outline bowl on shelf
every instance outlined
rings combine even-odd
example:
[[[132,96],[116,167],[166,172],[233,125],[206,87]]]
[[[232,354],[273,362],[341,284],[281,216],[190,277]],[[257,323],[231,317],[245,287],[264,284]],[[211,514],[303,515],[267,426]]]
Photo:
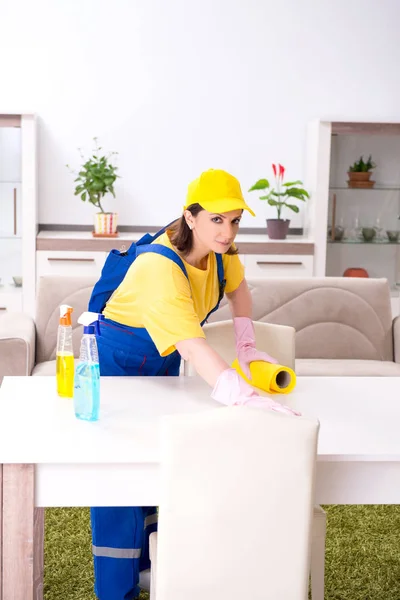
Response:
[[[372,242],[374,239],[376,235],[376,230],[372,227],[363,227],[362,230],[362,235],[365,242]]]
[[[355,277],[368,278],[369,276],[368,272],[363,268],[361,267],[349,267],[344,271],[343,276],[344,277]]]
[[[343,237],[344,233],[344,228],[340,226],[336,226],[334,229],[334,241],[341,241]],[[329,227],[328,230],[328,239],[331,240],[332,238],[332,227]]]
[[[13,276],[13,280],[16,287],[22,287],[22,276]]]
[[[400,231],[394,230],[387,230],[386,233],[389,241],[392,242],[397,242],[399,241]]]

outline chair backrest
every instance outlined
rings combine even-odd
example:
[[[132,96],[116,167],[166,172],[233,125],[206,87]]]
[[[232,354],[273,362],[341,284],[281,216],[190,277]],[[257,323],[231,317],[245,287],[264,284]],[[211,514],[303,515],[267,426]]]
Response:
[[[296,358],[303,358],[393,360],[393,343],[391,306],[389,285],[386,279],[339,277],[315,277],[292,279],[257,279],[248,281],[253,301],[253,320],[292,326],[296,331]],[[225,300],[221,305],[220,309],[210,317],[210,323],[230,318],[229,308]]]
[[[313,506],[315,465],[319,424],[315,421],[285,416],[260,409],[233,407],[210,410],[202,414],[166,417],[161,427],[162,489],[159,516],[156,591],[157,600],[266,600],[303,600],[307,596],[310,541]]]
[[[57,339],[57,330],[59,322],[59,308],[61,304],[67,304],[74,308],[72,315],[73,339],[74,355],[78,357],[82,332],[82,326],[77,324],[77,319],[81,313],[87,310],[89,298],[97,278],[93,277],[48,276],[40,278],[38,289],[36,317],[36,363],[55,359]]]
[[[266,352],[277,359],[279,363],[288,367],[294,369],[295,365],[295,328],[261,322],[254,322],[256,338],[257,349]],[[236,357],[235,346],[235,337],[233,323],[231,320],[212,323],[207,323],[203,328],[207,341],[214,350],[230,365]]]

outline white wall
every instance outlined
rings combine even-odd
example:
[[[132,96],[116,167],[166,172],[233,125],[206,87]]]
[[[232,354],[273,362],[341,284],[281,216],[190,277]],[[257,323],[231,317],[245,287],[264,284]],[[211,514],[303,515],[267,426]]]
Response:
[[[73,181],[64,164],[79,165],[78,146],[90,151],[92,137],[97,135],[105,148],[119,151],[120,180],[117,186],[118,200],[106,202],[107,209],[117,209],[122,224],[161,224],[173,218],[182,208],[187,182],[209,167],[226,168],[238,176],[245,190],[260,176],[271,176],[270,162],[283,162],[289,178],[303,177],[306,124],[312,118],[400,121],[399,35],[400,7],[399,0],[280,0],[112,0],[2,0],[0,7],[1,112],[16,110],[37,112],[40,118],[40,223],[91,224],[93,209],[72,196]],[[265,216],[264,205],[251,194],[247,197],[258,213],[257,218],[245,217],[244,226],[263,226]],[[293,225],[302,225],[302,217],[293,218]]]

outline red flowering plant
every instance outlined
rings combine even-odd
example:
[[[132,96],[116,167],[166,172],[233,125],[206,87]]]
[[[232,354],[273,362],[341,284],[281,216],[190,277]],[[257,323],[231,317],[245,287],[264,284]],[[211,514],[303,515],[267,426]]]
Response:
[[[309,193],[303,188],[298,186],[303,186],[302,182],[298,180],[289,182],[283,182],[285,169],[282,165],[271,164],[275,179],[276,188],[271,188],[268,179],[259,179],[248,191],[267,191],[266,195],[260,196],[260,200],[266,200],[269,205],[277,208],[278,219],[281,219],[281,213],[284,206],[296,213],[299,213],[299,207],[295,204],[290,203],[294,200],[306,201],[309,197]]]

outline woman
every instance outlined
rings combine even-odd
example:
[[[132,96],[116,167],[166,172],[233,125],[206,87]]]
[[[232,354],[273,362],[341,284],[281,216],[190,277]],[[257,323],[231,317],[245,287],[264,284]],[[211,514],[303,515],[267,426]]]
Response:
[[[101,375],[178,375],[181,358],[190,362],[199,374],[212,388],[212,398],[226,405],[245,405],[261,406],[289,414],[298,414],[266,397],[261,397],[207,344],[201,325],[218,304],[225,288],[234,323],[237,357],[244,372],[249,375],[249,363],[254,360],[277,361],[273,358],[256,350],[254,329],[251,317],[251,296],[244,277],[244,270],[233,244],[244,209],[255,215],[245,202],[238,182],[232,175],[220,170],[208,170],[190,185],[182,217],[171,225],[155,242],[154,250],[138,256],[103,311],[105,318],[100,324],[101,334],[98,339]],[[95,590],[99,600],[130,600],[139,594],[139,572],[149,568],[148,545],[149,534],[156,529],[157,513],[155,507],[137,507],[133,508],[91,508],[96,586]]]

